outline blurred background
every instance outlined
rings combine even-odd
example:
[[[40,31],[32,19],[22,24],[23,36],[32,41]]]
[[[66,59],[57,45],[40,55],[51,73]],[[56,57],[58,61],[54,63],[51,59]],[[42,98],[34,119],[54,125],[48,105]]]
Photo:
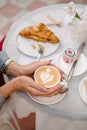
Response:
[[[0,39],[2,39],[5,34],[6,36],[6,34],[13,23],[22,16],[26,14],[31,11],[44,6],[55,4],[63,3],[67,3],[71,1],[72,0],[0,0]],[[73,2],[80,4],[87,4],[87,0],[73,0]]]

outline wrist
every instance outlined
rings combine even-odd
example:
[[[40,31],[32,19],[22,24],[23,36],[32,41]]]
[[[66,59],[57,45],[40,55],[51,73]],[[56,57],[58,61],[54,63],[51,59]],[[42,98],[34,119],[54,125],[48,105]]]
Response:
[[[16,78],[14,78],[14,79],[8,82],[4,85],[0,87],[0,92],[2,95],[5,100],[11,93],[12,93],[17,90],[18,90],[18,86],[16,82],[17,82]]]
[[[15,77],[19,76],[24,75],[24,71],[22,65],[20,65],[14,62],[11,62],[8,67],[7,72],[7,74]]]
[[[12,61],[12,59],[8,58],[4,63],[1,68],[1,70],[5,75],[7,71],[7,69],[9,65]]]

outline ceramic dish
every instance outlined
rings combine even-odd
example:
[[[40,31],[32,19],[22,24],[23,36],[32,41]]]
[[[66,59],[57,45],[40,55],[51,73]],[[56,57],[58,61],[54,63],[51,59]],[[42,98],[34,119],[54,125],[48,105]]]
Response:
[[[85,80],[87,80],[87,76],[83,78],[80,83],[79,88],[79,92],[80,96],[85,103],[87,104],[87,95],[84,83]]]
[[[80,57],[78,62],[75,68],[73,75],[74,76],[80,75],[84,73],[87,69],[87,59],[84,54],[81,54],[81,57]],[[68,63],[64,62],[63,57],[63,52],[59,54],[57,59],[57,63],[58,67],[62,69],[66,75],[67,74],[68,74],[72,65],[72,63]]]
[[[67,93],[65,93],[61,94],[58,94],[54,96],[50,97],[43,97],[37,96],[39,97],[35,96],[30,96],[32,95],[28,94],[31,99],[36,102],[40,104],[49,105],[55,104],[61,101],[61,99],[62,101],[66,94]]]
[[[38,52],[39,44],[43,46],[44,50],[42,57],[47,56],[55,52],[58,48],[60,44],[60,42],[59,42],[55,44],[49,43],[50,42],[43,43],[45,42],[39,42],[35,40],[23,38],[22,36],[18,35],[17,34],[16,44],[17,42],[16,46],[19,51],[20,51],[24,54],[29,55],[27,56],[37,57],[38,56]],[[52,26],[54,27],[50,27],[51,31],[52,29],[55,34],[56,34],[56,30],[55,32],[56,27]]]

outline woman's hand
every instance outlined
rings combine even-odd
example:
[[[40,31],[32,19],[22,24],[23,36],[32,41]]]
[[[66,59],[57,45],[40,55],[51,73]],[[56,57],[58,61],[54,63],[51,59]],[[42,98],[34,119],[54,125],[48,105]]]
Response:
[[[24,75],[29,76],[33,74],[37,68],[42,67],[40,66],[51,65],[51,61],[53,60],[49,60],[47,61],[35,61],[29,64],[25,65],[22,66],[22,70],[24,71]]]
[[[14,62],[11,62],[8,67],[7,72],[7,74],[15,77],[23,75],[22,76],[24,75],[29,76],[33,74],[38,67],[46,65],[50,65],[51,64],[51,60],[47,60],[49,61],[36,61],[26,65],[21,65]]]
[[[7,74],[15,77],[17,77],[8,83],[8,84],[12,84],[10,88],[8,89],[11,90],[6,92],[6,91],[3,92],[7,95],[11,95],[9,94],[13,92],[13,91],[20,90],[24,91],[31,94],[31,95],[38,96],[51,96],[56,94],[61,91],[62,87],[63,86],[59,86],[59,85],[50,89],[47,89],[42,85],[37,84],[31,77],[31,76],[35,71],[38,67],[46,65],[49,65],[54,66],[60,71],[61,75],[62,75],[63,73],[63,71],[61,70],[55,65],[51,63],[51,60],[47,61],[36,61],[26,65],[20,65],[14,62],[11,62],[9,66],[8,65]],[[63,78],[63,76],[62,76],[61,77],[61,81]],[[7,97],[6,95],[5,97]]]
[[[56,67],[60,72],[62,76],[63,73],[65,73],[61,70],[55,65],[50,62],[53,60],[49,60],[47,61],[36,61],[26,65],[21,65],[14,62],[11,62],[8,67],[7,72],[7,74],[13,76],[13,77],[22,76],[32,76],[37,68],[45,65],[50,65]]]
[[[47,89],[42,85],[37,84],[33,79],[27,76],[19,76],[15,78],[10,81],[1,87],[0,86],[0,91],[5,99],[13,92],[19,90],[23,91],[30,94],[34,96],[52,96],[56,94],[61,91],[62,87],[61,86],[57,86],[51,89]]]
[[[49,61],[36,61],[29,64],[25,65],[22,66],[22,71],[23,69],[25,74],[23,75],[30,75],[34,73],[36,69],[42,66],[49,65],[53,66],[59,70],[61,74],[65,73],[54,64],[50,63],[53,61],[51,60],[47,60]]]
[[[38,84],[31,78],[27,76],[22,76],[15,78],[17,79],[17,83],[16,81],[17,85],[16,84],[17,88],[15,89],[20,90],[21,90],[25,92],[29,93],[34,96],[50,96],[54,95],[59,92],[61,91],[62,87],[57,85],[57,86],[51,89],[47,89],[42,85]]]

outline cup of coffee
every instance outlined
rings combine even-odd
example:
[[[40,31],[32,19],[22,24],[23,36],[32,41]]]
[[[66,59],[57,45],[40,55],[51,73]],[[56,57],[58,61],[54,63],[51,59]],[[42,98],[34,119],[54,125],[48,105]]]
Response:
[[[39,84],[41,84],[47,88],[51,88],[54,87],[59,83],[61,79],[61,75],[58,69],[52,66],[43,66],[41,67],[40,67],[35,71],[34,76],[35,81]]]

